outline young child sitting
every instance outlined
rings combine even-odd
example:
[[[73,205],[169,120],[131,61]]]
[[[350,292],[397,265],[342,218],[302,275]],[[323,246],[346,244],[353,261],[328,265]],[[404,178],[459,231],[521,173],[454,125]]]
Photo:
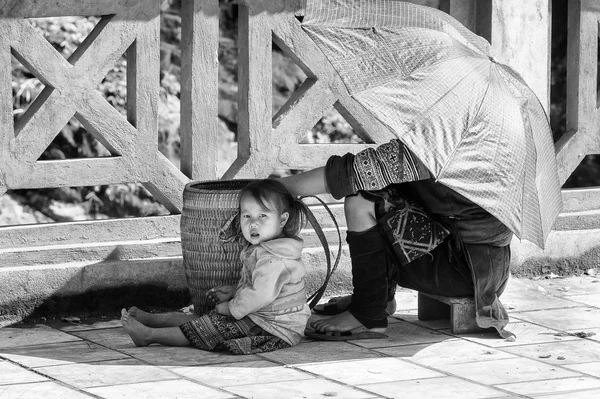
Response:
[[[306,270],[300,258],[304,243],[297,235],[306,222],[306,206],[300,201],[295,199],[278,180],[265,179],[250,183],[240,192],[240,222],[242,235],[248,243],[240,254],[242,265],[241,276],[237,286],[218,286],[206,292],[217,303],[214,310],[202,316],[179,313],[152,314],[133,307],[121,312],[121,321],[125,330],[137,346],[145,346],[154,343],[171,346],[193,346],[209,351],[226,349],[235,354],[249,354],[267,352],[296,345],[302,337],[311,312],[306,302],[307,295],[304,281]]]

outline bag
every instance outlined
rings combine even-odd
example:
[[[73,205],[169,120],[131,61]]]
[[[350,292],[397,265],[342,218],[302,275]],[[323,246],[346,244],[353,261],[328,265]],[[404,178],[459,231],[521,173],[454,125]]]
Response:
[[[407,200],[397,201],[387,212],[382,212],[379,216],[378,221],[388,240],[391,244],[398,260],[402,266],[404,266],[416,259],[430,252],[447,238],[450,233],[443,225],[433,219],[417,204]]]

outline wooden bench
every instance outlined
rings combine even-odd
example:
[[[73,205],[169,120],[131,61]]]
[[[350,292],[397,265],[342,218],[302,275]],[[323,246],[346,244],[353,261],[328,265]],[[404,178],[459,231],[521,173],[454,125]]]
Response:
[[[431,320],[450,319],[451,331],[452,334],[468,334],[486,331],[477,325],[475,319],[476,312],[474,299],[471,297],[446,297],[418,292],[418,319],[422,321]]]

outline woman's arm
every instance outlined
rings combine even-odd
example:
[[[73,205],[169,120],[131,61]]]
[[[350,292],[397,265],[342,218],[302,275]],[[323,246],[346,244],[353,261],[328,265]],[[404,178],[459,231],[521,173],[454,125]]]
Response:
[[[313,169],[303,173],[282,178],[280,180],[292,195],[298,196],[305,195],[315,195],[329,193],[339,200],[360,190],[371,191],[383,189],[389,185],[431,178],[429,171],[399,139],[393,139],[375,148],[367,148],[354,155],[350,153],[343,156],[330,156],[326,166]]]
[[[281,178],[279,180],[290,192],[293,196],[314,195],[329,193],[329,189],[327,185],[325,173],[325,167],[320,167],[307,171],[297,175],[293,175]]]

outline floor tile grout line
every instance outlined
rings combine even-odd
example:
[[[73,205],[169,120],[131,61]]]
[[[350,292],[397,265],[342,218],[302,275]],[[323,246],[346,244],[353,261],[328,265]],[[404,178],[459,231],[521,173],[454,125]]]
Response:
[[[563,310],[572,310],[575,308],[592,308],[595,310],[600,310],[600,309],[597,308],[586,304],[580,303],[574,302],[576,301],[570,301],[574,303],[574,306],[565,306],[548,308],[534,309],[518,311],[514,311],[510,312],[509,313],[513,315],[523,313],[531,313],[548,311]]]
[[[267,360],[278,363],[285,368],[289,368],[309,374],[315,375],[319,378],[325,380],[348,387],[355,389],[361,389],[355,386],[349,385],[340,381],[318,374],[305,370],[297,368],[301,365],[314,364],[312,363],[308,363],[296,364],[288,365],[281,362],[269,359],[265,356],[258,354],[259,357],[263,357]],[[368,348],[362,348],[360,349],[365,349],[369,352],[373,351],[378,356],[375,358],[392,358],[391,356],[383,354],[378,353]],[[370,391],[365,391],[365,393],[377,395],[377,397],[389,399],[389,398]],[[340,363],[345,361],[348,359],[344,359],[339,361]],[[346,342],[354,344],[349,341]],[[319,362],[321,364],[325,362]]]
[[[291,368],[295,368],[301,365],[323,364],[338,363],[345,362],[351,360],[365,360],[363,359],[345,359],[325,361],[313,362],[302,363],[288,364],[283,363],[279,361],[270,359],[265,356],[265,359],[279,364],[284,367]],[[368,352],[375,351],[371,348],[365,348],[354,344],[350,341],[346,341],[345,344],[351,344],[359,349],[364,350]],[[377,357],[369,358],[364,358],[366,359],[383,358],[387,358],[392,357],[386,354],[376,353]]]
[[[497,346],[488,345],[480,342],[471,341],[468,337],[458,337],[470,342],[477,343],[493,349],[499,349],[518,347],[522,347],[534,345],[542,345],[556,343],[567,342],[571,342],[575,341],[579,339],[590,339],[584,338],[573,337],[573,339],[566,340],[558,339],[553,340],[544,342],[528,342],[516,344]],[[560,332],[562,331],[557,331]],[[589,340],[592,341],[594,340]]]
[[[589,377],[583,373],[584,375],[570,376],[571,377],[550,378],[546,378],[531,380],[515,382],[510,382],[495,384],[489,384],[493,386],[498,386],[516,384],[537,383],[537,382],[552,381],[570,379],[578,379],[582,377]],[[582,390],[593,389],[600,389],[600,386],[592,388],[585,388]],[[600,381],[600,378],[596,377],[592,378]],[[580,372],[575,371],[578,373]]]
[[[581,309],[590,308],[596,310],[596,308],[587,304],[577,303],[581,306],[560,307],[547,309],[534,309],[522,311],[509,312],[509,315],[514,318],[523,323],[528,323],[549,329],[561,332],[561,331],[550,327],[544,326],[540,324],[526,320],[520,319],[518,316],[521,314],[557,310],[571,310],[574,308],[583,308]],[[391,317],[396,320],[405,322],[417,326],[425,328],[431,330],[435,332],[443,332],[442,330],[448,329],[448,327],[442,328],[435,328],[424,325],[414,321],[407,320],[397,316],[392,315]],[[448,319],[439,319],[442,320],[450,320]],[[591,328],[597,328],[596,326]]]
[[[7,382],[9,383],[4,382],[0,382],[0,395],[1,393],[1,389],[7,387],[24,385],[35,384],[42,384],[50,382],[54,382],[53,381],[43,380],[39,381],[32,381],[12,382]]]
[[[224,393],[230,394],[231,395],[235,395],[236,398],[245,398],[245,397],[227,390],[228,387],[217,387],[203,383],[190,377],[180,376],[183,378],[190,381],[205,387],[218,390]],[[262,354],[254,354],[255,356],[274,364],[278,364],[279,362],[260,356]],[[205,364],[211,366],[215,366],[221,364],[232,364],[229,362],[227,363],[215,363]],[[235,386],[237,387],[238,386],[251,385],[249,384],[240,384]],[[175,372],[171,371],[173,373],[177,375],[181,375]],[[156,366],[159,367],[167,367],[165,366]],[[187,367],[185,366],[177,366],[180,367]],[[235,355],[230,355],[233,356]],[[242,363],[244,362],[239,362]]]
[[[176,374],[176,377],[180,377],[179,378],[163,380],[146,381],[138,382],[129,382],[117,384],[103,385],[99,385],[91,387],[87,387],[84,389],[91,389],[111,387],[117,387],[130,386],[138,384],[151,384],[160,382],[164,382],[180,380],[185,380],[200,386],[211,389],[216,390],[222,393],[235,396],[241,399],[241,397],[234,393],[229,392],[222,389],[204,384],[197,380],[192,379],[181,376]],[[155,367],[160,367],[159,365]]]
[[[540,379],[536,380],[532,380],[516,382],[510,382],[498,384],[490,384],[490,386],[498,387],[504,385],[518,384],[537,383],[547,381],[552,381],[570,379],[579,379],[583,376],[571,376],[572,377],[550,378]],[[560,393],[593,390],[600,389],[600,385],[596,387],[587,388],[573,389],[571,390],[559,391]],[[600,378],[596,377],[592,379],[599,380]],[[542,393],[535,393],[535,395],[539,395]],[[584,374],[583,377],[588,377]],[[547,394],[553,394],[552,392]]]
[[[15,346],[7,347],[0,347],[0,351],[5,350],[10,350],[17,347],[20,348],[25,348],[43,345],[43,343],[37,343],[35,344],[28,344]],[[67,341],[61,341],[53,342],[46,345],[55,344],[61,344],[78,342],[82,341],[81,339],[75,341],[71,340]]]
[[[499,351],[510,356],[500,359],[473,360],[456,363],[446,363],[442,365],[449,365],[453,364],[460,365],[464,365],[473,363],[486,362],[496,361],[500,360],[520,358],[527,358],[522,356],[511,353],[509,352]],[[425,367],[428,366],[415,361],[414,364]],[[483,345],[482,346],[486,349],[498,349],[496,348]],[[395,358],[408,361],[409,360],[401,357],[393,357]],[[382,347],[376,349],[384,350],[390,347]],[[468,342],[479,345],[482,345],[480,344],[472,341],[468,341]],[[427,344],[414,344],[417,345],[429,345]]]
[[[501,350],[501,348],[498,348],[483,344],[484,343],[474,342],[469,340],[463,337],[450,334],[445,334],[460,340],[464,341],[484,347],[484,348],[497,350],[511,356],[505,359],[522,358],[527,358],[525,357]],[[412,360],[408,359],[401,358],[401,359],[410,363],[417,366],[426,368],[433,371],[445,374],[448,376],[457,377],[455,378],[463,379],[463,378],[459,376],[446,372],[442,370],[436,369],[431,366],[421,364]],[[479,361],[473,361],[471,362],[465,362],[460,364],[476,363]],[[498,359],[492,359],[488,360],[483,360],[484,362],[487,361],[500,360]],[[473,382],[472,380],[465,379],[464,380],[468,381]],[[486,386],[488,385],[477,383],[480,385]],[[512,391],[508,393],[513,394]],[[384,348],[378,348],[381,349],[386,349]]]
[[[533,358],[509,352],[502,349],[515,347],[513,346],[507,346],[500,348],[493,348],[502,352],[515,357],[522,359],[526,359],[544,364],[545,365],[558,368],[566,371],[578,373],[584,376],[587,376],[586,373],[567,368],[568,364],[562,364],[548,363],[543,361],[538,358]],[[540,343],[531,343],[526,345],[518,345],[521,346],[540,345]],[[565,342],[573,342],[577,340],[573,340],[571,341],[562,341]],[[558,341],[553,343],[559,343]],[[512,359],[511,357],[506,359]],[[501,359],[495,359],[498,360],[503,360]],[[592,376],[593,377],[599,379],[599,378]]]
[[[74,343],[84,343],[88,345],[88,348],[92,349],[89,345],[94,345],[130,358],[131,356],[116,349],[111,348],[96,342],[81,338],[80,340],[76,341],[53,342],[48,344],[42,344],[42,343],[33,345],[21,346],[15,348],[28,348],[44,346],[45,347],[56,345],[56,346]],[[82,361],[78,361],[70,362],[65,360],[66,363],[43,365],[32,367],[32,369],[60,366],[68,365],[69,363],[86,364],[112,361],[127,360],[123,358],[108,358],[106,359],[98,360]],[[0,359],[2,356],[2,350],[8,351],[14,348],[0,348]]]
[[[391,356],[393,358],[404,361],[415,366],[423,368],[441,374],[445,376],[455,378],[467,382],[471,383],[506,394],[507,393],[514,396],[514,393],[496,387],[490,384],[485,384],[474,380],[470,380],[464,377],[447,372],[442,370],[436,369],[433,366],[423,365],[409,359],[398,358]],[[429,377],[427,378],[418,378],[412,380],[423,380],[435,378],[443,378],[441,377]]]
[[[130,385],[141,383],[153,383],[162,381],[185,380],[204,387],[221,391],[221,393],[232,394],[229,392],[224,392],[217,387],[206,385],[201,382],[176,373],[167,368],[166,366],[156,365],[134,356],[120,351],[121,350],[110,348],[101,344],[86,340],[86,342],[91,342],[107,349],[115,351],[127,356],[127,359],[111,359],[87,362],[78,362],[75,364],[87,364],[89,365],[100,364],[117,360],[117,361],[130,359],[138,361],[144,366],[156,367],[173,375],[174,378],[168,379],[149,381],[138,382],[130,383],[130,382],[115,384],[99,385],[82,388],[85,389],[104,388],[114,386],[114,387]],[[58,364],[56,365],[42,366],[47,368],[65,366],[65,364]],[[87,394],[94,395],[86,391]]]
[[[483,360],[477,360],[456,364],[465,364],[483,362],[513,359],[517,358],[520,359],[526,359],[542,363],[549,366],[553,366],[571,372],[578,373],[584,376],[589,376],[599,380],[600,378],[581,371],[570,369],[566,367],[568,365],[553,364],[544,362],[540,360],[516,354],[503,350],[505,348],[511,348],[515,346],[498,347],[492,347],[478,342],[474,342],[462,337],[457,337],[457,338],[473,344],[480,345],[486,348],[497,350],[505,354],[510,355],[508,358]],[[424,365],[412,360],[403,358],[393,357],[402,360],[403,360],[417,366],[423,367],[436,372],[446,373],[445,371],[433,368],[435,366]],[[539,343],[532,343],[527,345],[539,345]],[[377,349],[387,349],[382,347]],[[572,341],[563,341],[567,343]],[[519,345],[522,346],[527,346],[525,345]]]
[[[538,393],[528,394],[531,395],[536,395],[534,396],[524,396],[524,397],[537,399],[549,396],[554,396],[558,394],[567,394],[575,392],[579,393],[580,392],[591,392],[595,391],[600,390],[599,386],[594,388],[582,389],[571,390],[567,391],[554,392]]]
[[[565,366],[570,366],[575,364],[571,364],[569,365],[565,365],[561,367],[568,369],[566,370],[576,372],[581,374],[585,377],[590,377],[597,380],[600,380],[600,376],[595,376],[597,375],[590,374],[584,371],[577,370],[571,369]],[[577,363],[577,364],[596,363],[594,362],[587,362],[585,363]]]
[[[137,357],[134,355],[124,352],[117,348],[111,348],[99,343],[89,340],[85,338],[79,337],[80,339],[99,345],[108,349],[116,351],[131,358],[144,363],[147,365],[160,368],[173,374],[181,379],[187,380],[191,382],[211,389],[215,389],[223,393],[237,395],[235,396],[241,397],[236,394],[226,390],[226,387],[216,387],[188,377],[175,373],[165,366],[155,365]],[[255,354],[260,358],[276,364],[278,363],[286,368],[287,365],[273,360],[259,354]],[[339,384],[346,385],[338,381],[319,375],[320,378]],[[381,398],[386,398],[384,397],[369,391],[365,392],[371,395],[374,394]],[[104,330],[118,328],[120,327],[112,327],[114,328],[98,329],[99,330]],[[210,365],[227,364],[229,363],[214,363]],[[296,369],[296,370],[304,372],[304,370]],[[127,384],[118,384],[121,385],[129,385]],[[356,388],[356,387],[349,386],[349,387]],[[97,331],[95,328],[93,331]],[[75,332],[81,332],[80,330]]]
[[[0,359],[8,362],[18,367],[26,370],[46,378],[51,382],[53,382],[59,385],[70,389],[94,398],[103,399],[96,395],[92,394],[72,385],[57,379],[49,375],[45,374],[38,370],[34,368],[23,365],[10,359],[8,359],[0,355]],[[36,381],[36,383],[41,382],[49,382],[47,381]],[[34,382],[24,383],[27,384]]]
[[[231,392],[224,391],[219,388],[204,384],[199,381],[183,376],[172,371],[165,366],[157,365],[151,363],[143,359],[138,358],[134,355],[124,352],[119,348],[111,348],[101,343],[92,341],[83,337],[79,337],[74,334],[70,334],[81,339],[86,342],[94,344],[119,353],[126,356],[130,359],[133,359],[140,362],[145,365],[159,368],[164,371],[166,371],[173,375],[178,379],[182,379],[201,386],[219,391],[222,393],[231,394]],[[121,328],[123,327],[115,327],[103,328],[88,330],[84,331],[96,331],[109,330]],[[127,382],[126,384],[106,385],[106,386],[110,386],[129,385]],[[99,362],[86,362],[86,364],[95,363],[100,363],[104,361],[97,361]],[[86,389],[94,388],[103,387],[105,386],[98,386],[96,387],[91,387]],[[59,330],[60,331],[68,334],[70,333]],[[73,331],[76,332],[84,332],[82,331]],[[119,360],[127,360],[125,359],[116,359]],[[104,360],[109,361],[111,360]]]
[[[317,377],[319,379],[335,383],[335,384],[347,387],[353,389],[359,390],[370,395],[376,395],[376,397],[381,398],[389,399],[388,397],[369,391],[362,389],[358,387],[347,384],[338,380],[333,379],[320,374],[298,368],[302,365],[312,364],[310,363],[306,363],[291,365],[284,364],[280,362],[281,367],[290,368],[303,373]],[[344,362],[344,360],[340,360],[339,363]],[[238,385],[241,386],[248,385],[250,384]]]
[[[560,333],[568,333],[568,331],[566,330],[561,330],[551,327],[546,326],[533,321],[518,319],[520,323],[527,323],[535,326],[540,327]],[[569,329],[572,330],[576,330],[593,329],[600,328],[600,326],[598,327],[586,327]],[[589,339],[589,337],[583,338],[578,337],[576,338],[583,339],[587,339],[591,341],[595,341],[593,339]],[[517,345],[514,346],[518,346],[518,343]]]
[[[466,341],[477,344],[482,345],[488,348],[497,350],[503,353],[519,358],[526,359],[542,363],[546,365],[558,367],[567,371],[580,372],[570,369],[566,368],[567,364],[559,365],[561,364],[548,363],[543,361],[538,358],[533,358],[513,353],[506,350],[507,349],[517,347],[524,347],[529,346],[551,344],[559,344],[567,342],[574,342],[578,340],[584,338],[576,338],[572,340],[564,341],[560,340],[558,341],[554,341],[538,343],[530,343],[519,345],[508,345],[500,347],[495,347],[486,345],[482,343],[471,341],[466,338],[458,337]],[[494,359],[497,360],[502,360],[500,359]]]
[[[372,397],[375,397],[385,399],[392,399],[388,397],[378,394],[374,392],[363,389],[357,386],[350,385],[346,383],[327,377],[323,376],[323,375],[300,369],[296,367],[298,365],[291,365],[289,366],[283,366],[288,368],[292,368],[295,370],[303,372],[307,374],[311,374],[319,379],[334,383],[334,384],[346,387],[354,390],[358,390],[364,393],[371,395],[376,395]],[[276,384],[281,382],[279,381],[274,381],[272,382],[259,384],[262,386],[270,384]],[[256,384],[242,384],[234,387],[241,387],[251,385],[258,385]],[[301,381],[307,381],[305,380],[298,380]],[[224,389],[228,389],[225,386]]]

